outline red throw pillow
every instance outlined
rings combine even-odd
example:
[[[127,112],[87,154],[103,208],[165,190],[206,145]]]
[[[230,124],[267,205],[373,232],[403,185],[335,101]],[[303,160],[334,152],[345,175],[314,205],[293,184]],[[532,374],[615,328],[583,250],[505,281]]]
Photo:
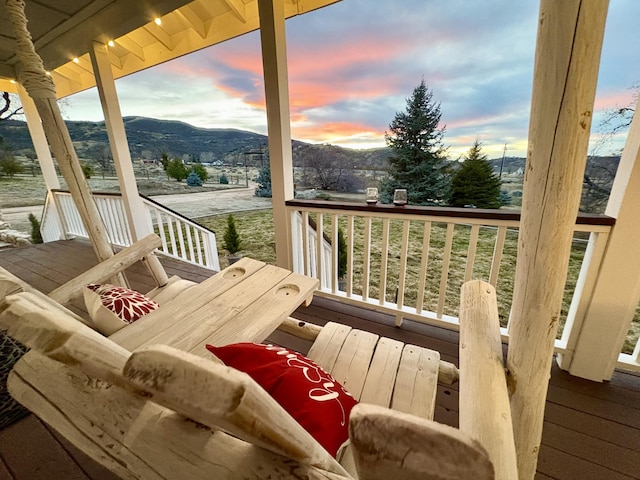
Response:
[[[348,438],[348,422],[350,411],[357,402],[332,376],[312,361],[300,354],[278,346],[249,343],[239,343],[220,347],[209,345],[205,347],[227,365],[248,374],[261,386],[306,430],[331,454],[335,457],[340,447]]]

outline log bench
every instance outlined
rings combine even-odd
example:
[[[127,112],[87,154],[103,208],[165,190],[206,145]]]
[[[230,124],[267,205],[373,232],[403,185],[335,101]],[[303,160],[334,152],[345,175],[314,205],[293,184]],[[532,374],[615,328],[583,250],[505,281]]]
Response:
[[[460,393],[470,401],[461,401],[460,430],[432,422],[437,384],[457,381],[458,368],[440,360],[438,353],[335,323],[320,327],[290,319],[285,308],[269,323],[273,328],[257,328],[247,320],[262,310],[259,305],[229,306],[223,315],[237,314],[242,328],[217,334],[215,321],[207,341],[217,344],[242,340],[262,341],[275,327],[314,342],[307,356],[333,375],[360,402],[350,416],[350,445],[333,458],[272,398],[247,375],[216,362],[202,347],[202,341],[181,329],[177,339],[170,337],[169,323],[179,312],[190,312],[188,300],[201,295],[197,285],[182,284],[179,293],[155,311],[153,321],[140,320],[107,338],[90,328],[60,304],[0,270],[0,328],[32,349],[15,366],[9,381],[10,394],[90,456],[124,479],[299,478],[345,479],[422,478],[514,479],[511,424],[501,352],[495,292],[484,282],[470,282],[463,287],[461,318],[461,344]],[[113,264],[120,261],[111,259],[109,270],[101,264],[85,274],[76,286],[113,275]],[[229,267],[214,284],[224,285],[227,293],[235,291]],[[76,294],[65,288],[57,290],[56,298],[71,298]],[[295,285],[296,274],[287,277],[275,285]],[[302,290],[292,306],[308,298]],[[148,253],[147,246],[128,258]],[[256,262],[246,258],[246,268],[252,268]],[[165,286],[181,281],[166,279]]]

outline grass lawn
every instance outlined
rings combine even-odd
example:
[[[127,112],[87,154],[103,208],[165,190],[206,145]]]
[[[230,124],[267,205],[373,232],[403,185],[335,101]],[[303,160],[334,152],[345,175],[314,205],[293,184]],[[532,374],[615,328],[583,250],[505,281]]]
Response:
[[[275,263],[275,244],[272,209],[234,213],[237,228],[242,239],[242,253],[268,263]],[[470,227],[458,224],[454,230],[444,314],[457,316],[459,301],[459,291],[464,279],[469,241]],[[439,294],[446,230],[446,224],[433,222],[431,228],[423,309],[435,311]],[[506,326],[511,306],[513,290],[517,249],[517,231],[509,229],[507,233],[497,285],[497,292],[501,325]],[[416,307],[422,254],[424,222],[412,221],[410,225],[404,305]],[[402,220],[390,220],[389,251],[387,258],[386,300],[394,303],[398,282],[403,224]],[[472,278],[488,280],[490,272],[496,234],[496,228],[480,228]],[[586,248],[584,238],[573,242],[558,334],[560,338]],[[380,278],[383,221],[373,218],[371,228],[371,243],[369,297],[378,299]],[[356,216],[354,224],[354,263],[353,294],[362,294],[362,286],[365,236],[364,219]],[[201,224],[215,231],[218,243],[221,244],[226,222],[226,214],[199,220]],[[640,333],[640,308],[638,308],[622,353],[631,353]],[[331,217],[325,214],[323,224],[327,235],[331,238]],[[339,226],[347,233],[347,217],[339,217]],[[220,246],[221,267],[228,265]],[[316,219],[315,214],[310,214],[310,218]]]

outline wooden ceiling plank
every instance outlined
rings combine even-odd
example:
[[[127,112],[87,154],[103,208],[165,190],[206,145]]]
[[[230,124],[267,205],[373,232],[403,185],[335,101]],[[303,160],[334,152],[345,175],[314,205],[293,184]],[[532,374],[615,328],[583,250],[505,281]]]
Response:
[[[206,39],[208,31],[203,20],[199,17],[189,5],[186,5],[175,11],[186,23],[190,27],[197,32],[202,39]]]
[[[242,23],[246,23],[246,14],[245,7],[244,3],[240,0],[224,0],[226,4],[227,4]]]
[[[174,48],[174,43],[171,36],[154,23],[149,23],[142,28],[155,38],[159,42],[162,44],[171,52]]]
[[[136,42],[127,36],[123,36],[115,40],[114,42],[124,48],[128,51],[133,54],[141,60],[145,62],[145,57],[143,48]]]

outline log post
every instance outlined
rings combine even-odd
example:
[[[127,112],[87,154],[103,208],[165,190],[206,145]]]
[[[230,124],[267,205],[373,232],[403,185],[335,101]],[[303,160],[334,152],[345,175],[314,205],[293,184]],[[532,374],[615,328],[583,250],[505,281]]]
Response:
[[[567,270],[574,224],[578,209],[585,165],[608,0],[541,0],[536,51],[528,148],[514,293],[510,326],[510,343],[507,361],[519,478],[525,480],[534,479],[542,431],[544,410],[557,327]]]
[[[55,87],[52,80],[46,73],[42,60],[37,54],[27,27],[27,21],[24,9],[25,5],[23,0],[5,0],[5,4],[16,39],[17,46],[16,53],[20,63],[17,73],[20,82],[34,101],[37,110],[41,118],[44,130],[60,169],[70,191],[99,261],[103,261],[113,255],[105,227],[91,193],[72,143],[68,130],[57,105]],[[125,278],[120,274],[118,281],[123,282]]]
[[[495,480],[518,480],[517,469],[510,404],[505,375],[496,292],[494,287],[488,283],[478,280],[465,282],[461,289],[460,317],[460,386],[459,427],[461,431],[480,443],[487,452],[495,470]]]

